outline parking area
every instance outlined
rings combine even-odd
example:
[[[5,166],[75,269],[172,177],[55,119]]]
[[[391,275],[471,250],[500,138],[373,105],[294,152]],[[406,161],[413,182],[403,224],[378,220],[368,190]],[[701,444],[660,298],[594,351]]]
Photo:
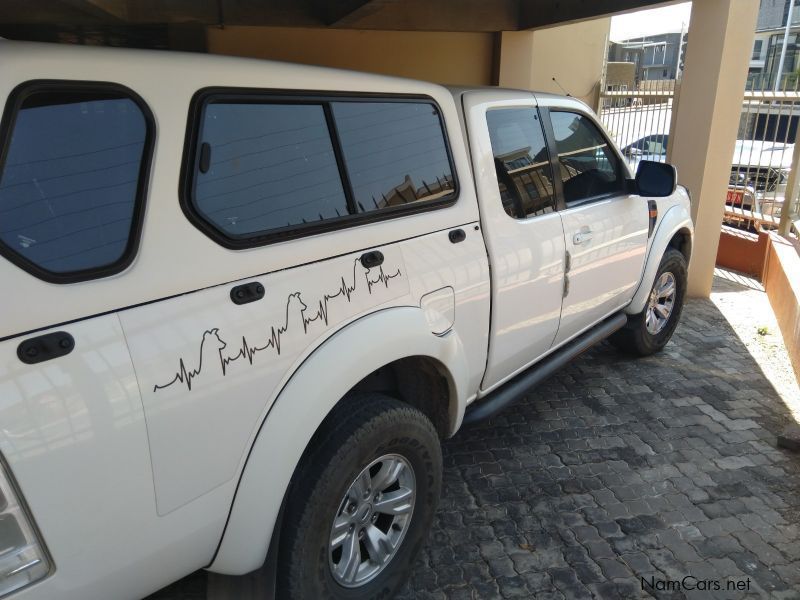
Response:
[[[717,278],[711,300],[689,300],[679,329],[663,354],[637,361],[620,355],[606,343],[594,348],[509,411],[486,423],[463,431],[445,444],[444,490],[434,529],[402,598],[617,598],[622,597],[695,598],[800,597],[800,456],[776,448],[776,436],[792,417],[789,405],[798,398],[793,380],[777,392],[742,339],[720,310],[728,306],[750,317],[735,325],[741,332],[760,325],[753,303],[761,299],[746,286]],[[206,598],[205,576],[198,573],[150,597],[154,600]]]

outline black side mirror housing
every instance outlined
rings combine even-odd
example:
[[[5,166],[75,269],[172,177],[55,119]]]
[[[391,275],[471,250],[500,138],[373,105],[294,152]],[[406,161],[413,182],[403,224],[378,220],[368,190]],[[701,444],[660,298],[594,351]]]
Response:
[[[638,165],[635,179],[636,185],[639,195],[646,197],[665,197],[669,196],[675,192],[677,185],[677,173],[675,167],[670,164],[653,161],[641,160]]]

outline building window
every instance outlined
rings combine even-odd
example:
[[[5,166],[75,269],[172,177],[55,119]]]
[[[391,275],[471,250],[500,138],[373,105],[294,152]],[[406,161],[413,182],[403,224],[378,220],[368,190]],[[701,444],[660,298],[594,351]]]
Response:
[[[770,87],[774,86],[778,76],[777,72],[780,61],[780,57],[783,41],[783,34],[777,34],[770,37],[766,52],[764,72],[764,85]],[[793,75],[800,63],[800,46],[797,34],[790,34],[788,39],[786,56],[784,64],[784,68],[779,81],[781,89],[786,86],[794,88]]]
[[[763,40],[755,40],[753,49],[752,60],[756,60],[760,59],[762,50]]]
[[[116,85],[49,81],[26,84],[11,94],[5,122],[13,122],[0,175],[0,249],[12,261],[46,281],[63,283],[96,278],[120,271],[130,263],[137,248],[153,134],[153,120],[145,104],[129,90]]]

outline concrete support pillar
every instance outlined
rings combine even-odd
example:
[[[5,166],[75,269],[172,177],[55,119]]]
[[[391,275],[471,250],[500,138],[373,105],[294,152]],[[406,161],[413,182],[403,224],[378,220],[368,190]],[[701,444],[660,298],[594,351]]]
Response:
[[[534,31],[507,31],[501,33],[499,68],[499,86],[504,87],[522,89],[532,89],[533,81],[533,70],[532,66],[534,42]]]
[[[693,1],[685,66],[677,111],[670,137],[668,161],[677,166],[679,181],[690,190],[692,197],[692,211],[696,232],[689,272],[688,294],[707,298],[711,290],[727,186],[742,107],[742,100],[753,42],[759,3],[754,0],[703,0]]]
[[[599,84],[607,51],[607,40],[611,18],[605,17],[571,24],[532,31],[505,31],[501,33],[498,82],[501,87],[535,90],[560,94],[567,93],[595,107],[597,102]]]

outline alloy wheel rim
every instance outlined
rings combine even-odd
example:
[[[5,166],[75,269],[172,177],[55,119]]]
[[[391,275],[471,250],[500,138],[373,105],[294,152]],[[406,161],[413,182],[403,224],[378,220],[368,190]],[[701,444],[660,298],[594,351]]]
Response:
[[[416,497],[416,482],[414,472],[409,462],[402,456],[395,454],[386,454],[375,460],[362,470],[349,486],[340,503],[330,531],[328,550],[329,564],[333,577],[338,584],[350,588],[359,587],[371,581],[383,571],[400,548],[411,521]]]
[[[677,293],[676,279],[671,272],[663,272],[654,285],[649,298],[645,322],[648,333],[655,335],[661,332],[667,324],[674,310]]]

